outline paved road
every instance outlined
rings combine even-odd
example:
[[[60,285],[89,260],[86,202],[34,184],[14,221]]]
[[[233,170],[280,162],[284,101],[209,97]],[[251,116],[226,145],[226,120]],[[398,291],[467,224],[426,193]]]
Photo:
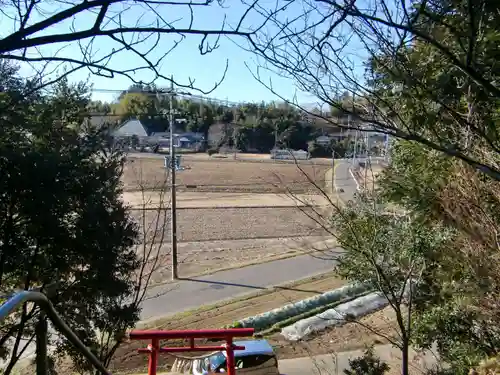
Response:
[[[319,259],[309,255],[301,256],[220,272],[211,275],[196,277],[158,287],[152,289],[150,294],[159,296],[144,301],[141,319],[146,320],[179,312],[231,298],[288,282],[305,278],[332,270],[335,264],[331,261]],[[340,249],[332,249],[333,252]]]
[[[286,375],[332,375],[343,374],[343,370],[349,368],[349,359],[357,358],[363,355],[363,350],[356,350],[354,351],[342,352],[303,358],[297,358],[279,361],[279,369],[281,374]],[[382,360],[388,363],[395,374],[401,362],[401,352],[390,345],[380,345],[375,347],[375,355],[379,356]],[[419,354],[410,349],[410,358],[413,370],[417,373],[423,373],[423,370],[432,368],[436,363],[436,359],[430,352],[425,354]]]
[[[339,196],[341,200],[346,201],[352,200],[357,189],[357,183],[353,178],[349,170],[352,166],[349,160],[345,159],[338,159],[336,162],[334,174],[335,175],[334,182],[335,187]],[[338,191],[342,188],[343,192]]]

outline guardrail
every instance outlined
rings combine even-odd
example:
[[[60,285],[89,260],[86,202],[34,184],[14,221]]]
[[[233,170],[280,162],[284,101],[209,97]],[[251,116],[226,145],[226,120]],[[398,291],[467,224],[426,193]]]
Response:
[[[47,317],[49,318],[57,330],[66,337],[101,374],[106,375],[111,375],[104,366],[84,344],[80,340],[67,324],[63,320],[59,315],[47,297],[42,292],[28,291],[23,291],[17,293],[0,306],[0,321],[2,321],[25,303],[30,302],[37,304],[41,308],[42,312],[38,318],[39,319],[35,329],[37,352],[36,357],[37,375],[48,375],[47,347],[47,336],[48,332]]]

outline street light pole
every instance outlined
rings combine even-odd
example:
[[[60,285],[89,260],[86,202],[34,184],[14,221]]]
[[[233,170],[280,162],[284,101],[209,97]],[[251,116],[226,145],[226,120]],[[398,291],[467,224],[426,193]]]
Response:
[[[170,145],[169,149],[170,159],[171,187],[171,247],[172,255],[171,253],[172,280],[177,280],[178,278],[177,242],[176,197],[176,167],[175,163],[174,132],[173,100],[174,93],[173,82],[173,77],[171,77],[171,82],[169,106],[170,137]]]

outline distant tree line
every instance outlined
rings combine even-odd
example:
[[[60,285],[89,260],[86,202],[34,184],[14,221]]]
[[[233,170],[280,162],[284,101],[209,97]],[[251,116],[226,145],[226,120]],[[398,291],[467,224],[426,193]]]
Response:
[[[334,152],[337,157],[344,157],[346,152],[353,149],[354,140],[348,138],[340,141],[332,141],[330,145],[318,144],[315,140],[323,134],[323,130],[304,120],[304,114],[294,107],[285,103],[246,103],[232,106],[181,98],[173,98],[173,105],[174,118],[186,120],[176,124],[178,131],[201,132],[207,136],[211,126],[215,124],[222,125],[220,141],[212,147],[234,149],[243,152],[270,152],[273,148],[303,150],[308,150],[313,156],[322,157],[330,157]],[[163,94],[154,87],[136,84],[129,87],[127,91],[121,92],[115,103],[109,103],[98,101],[89,102],[89,113],[113,114],[117,125],[130,118],[154,120],[163,120],[165,124],[165,131],[169,131],[167,123],[170,108],[169,97]],[[335,114],[341,121],[346,115],[340,113]],[[347,102],[353,99],[346,93],[344,100]]]

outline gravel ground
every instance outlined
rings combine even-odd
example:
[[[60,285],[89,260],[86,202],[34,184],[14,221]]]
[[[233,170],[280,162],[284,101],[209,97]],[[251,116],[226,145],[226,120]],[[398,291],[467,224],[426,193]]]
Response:
[[[204,241],[238,239],[308,236],[322,235],[326,234],[318,225],[303,212],[297,208],[250,208],[227,208],[215,209],[211,208],[191,209],[178,209],[177,216],[178,242],[194,241]],[[165,212],[146,211],[145,218],[146,237],[147,241],[159,242],[168,241],[170,230],[170,211]],[[142,223],[142,213],[138,210],[131,211],[138,222]],[[312,214],[312,209],[305,208],[306,213]]]

